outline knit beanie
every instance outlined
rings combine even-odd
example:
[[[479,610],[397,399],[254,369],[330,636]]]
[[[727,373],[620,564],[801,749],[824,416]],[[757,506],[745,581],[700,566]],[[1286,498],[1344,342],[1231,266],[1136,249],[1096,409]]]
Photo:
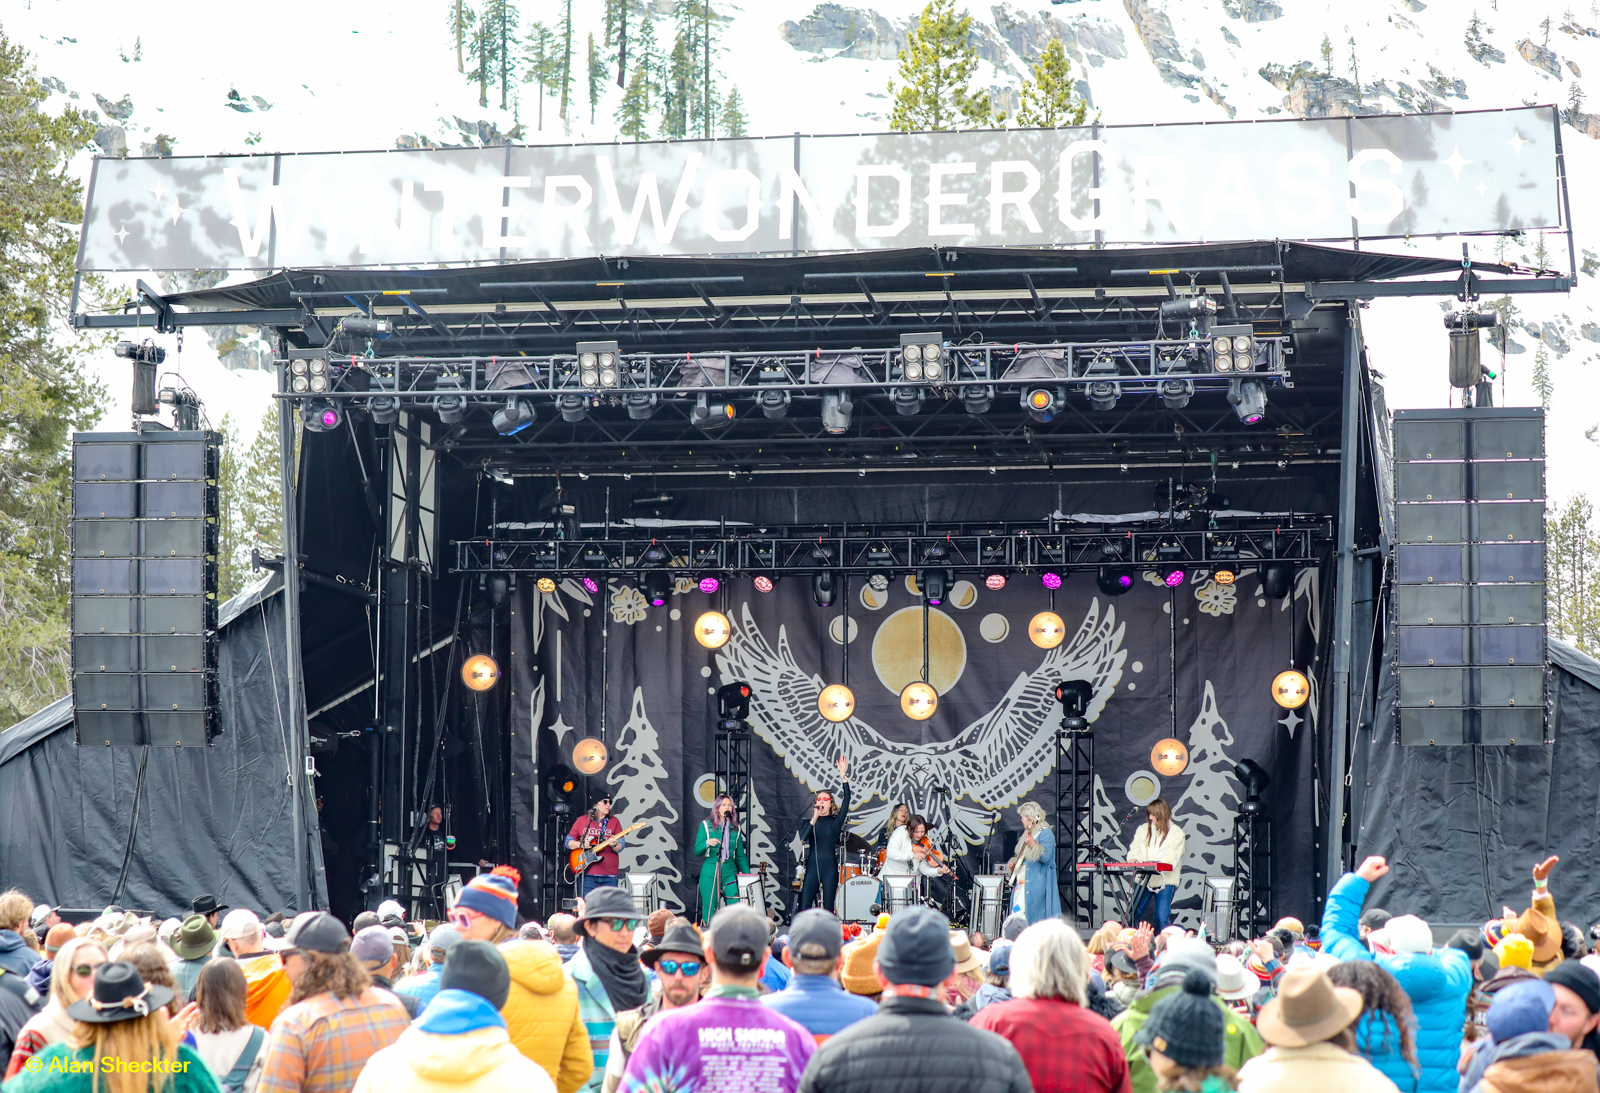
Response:
[[[483,941],[465,940],[453,947],[444,963],[439,980],[439,990],[455,989],[469,991],[485,999],[497,1010],[504,1007],[509,994],[511,980],[507,962],[501,953],[495,946]]]
[[[473,878],[463,890],[455,906],[474,910],[503,924],[506,928],[515,930],[516,926],[520,873],[515,867],[503,865],[494,868],[491,873]]]
[[[1266,967],[1266,962],[1252,949],[1245,960],[1245,967],[1263,983],[1272,983],[1282,971],[1281,965],[1278,969],[1270,970]]]
[[[841,982],[846,991],[854,995],[867,996],[877,995],[882,990],[874,974],[873,965],[885,932],[880,930],[861,940],[853,943],[845,949],[845,963],[841,973]]]
[[[1226,1032],[1226,1022],[1222,1009],[1211,1000],[1212,983],[1202,971],[1191,969],[1185,974],[1181,989],[1157,1001],[1151,1009],[1147,1020],[1133,1038],[1140,1046],[1157,1051],[1184,1067],[1214,1067],[1223,1064]]]
[[[1531,971],[1534,947],[1531,941],[1519,934],[1513,933],[1504,935],[1495,950],[1501,967],[1514,966]]]
[[[1481,930],[1484,943],[1491,949],[1497,949],[1505,935],[1504,921],[1500,919],[1493,919],[1486,922]]]
[[[1561,963],[1545,973],[1543,979],[1546,984],[1560,985],[1578,994],[1591,1014],[1600,1013],[1600,978],[1593,969],[1581,963],[1575,961]]]

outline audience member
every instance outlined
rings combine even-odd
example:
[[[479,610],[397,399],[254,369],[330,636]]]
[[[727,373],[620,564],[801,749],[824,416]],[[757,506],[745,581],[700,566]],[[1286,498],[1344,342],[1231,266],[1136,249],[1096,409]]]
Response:
[[[219,957],[204,964],[194,986],[194,998],[180,1016],[180,1024],[186,1024],[197,1052],[216,1077],[223,1093],[255,1093],[265,1058],[266,1031],[247,1020],[247,981],[237,962],[230,957]],[[207,929],[212,929],[202,916],[191,915],[189,919],[196,920]]]
[[[1145,1052],[1160,1091],[1181,1091],[1185,1093],[1225,1093],[1233,1088],[1234,1071],[1224,1065],[1227,1027],[1225,1016],[1211,1000],[1211,983],[1200,970],[1186,972],[1179,992],[1167,995],[1153,1006],[1147,1019],[1135,1035],[1135,1041]]]
[[[616,885],[603,885],[590,892],[575,923],[575,929],[583,938],[581,949],[566,965],[567,974],[576,982],[581,1018],[587,1030],[593,1058],[593,1073],[582,1088],[585,1093],[596,1093],[601,1089],[617,1012],[641,1007],[649,998],[648,982],[632,937],[642,918],[630,893]]]
[[[955,1010],[955,1015],[968,1021],[975,1014],[991,1004],[1010,1000],[1013,996],[1010,987],[1010,958],[1015,943],[1000,943],[989,953],[983,984],[973,996]]]
[[[1548,982],[1533,979],[1511,985],[1496,994],[1486,1017],[1490,1038],[1475,1044],[1472,1054],[1462,1059],[1463,1073],[1459,1088],[1464,1093],[1549,1093],[1596,1088],[1598,1062],[1591,1052],[1575,1049],[1567,1036],[1552,1030],[1555,1019],[1556,992]]]
[[[1154,1093],[1157,1081],[1145,1051],[1136,1041],[1135,1036],[1157,1002],[1180,991],[1187,973],[1192,970],[1200,971],[1210,984],[1215,984],[1217,974],[1216,957],[1207,944],[1196,939],[1184,938],[1171,942],[1150,976],[1147,988],[1111,1024],[1121,1038],[1135,1093]],[[1221,999],[1213,995],[1212,1002],[1223,1013],[1226,1036],[1224,1065],[1237,1072],[1247,1060],[1263,1052],[1263,1042],[1249,1021],[1237,1014]]]
[[[213,957],[218,935],[216,929],[201,915],[191,914],[182,922],[169,942],[174,958],[169,965],[180,1002],[193,1001],[195,986],[203,969]]]
[[[604,1093],[614,1093],[619,1086],[628,1060],[644,1029],[658,1014],[696,1003],[710,980],[710,965],[706,957],[700,933],[686,918],[672,922],[653,946],[641,955],[641,961],[655,973],[660,989],[640,1008],[619,1012],[610,1043],[603,1088]]]
[[[1403,1090],[1416,1088],[1421,1075],[1415,1039],[1416,1019],[1410,999],[1394,975],[1374,961],[1354,960],[1340,963],[1328,969],[1329,978],[1335,985],[1356,990],[1362,996],[1363,1010],[1355,1030],[1358,1051]]]
[[[1246,1062],[1238,1073],[1238,1091],[1246,1093],[1399,1093],[1394,1083],[1357,1052],[1353,1026],[1362,1011],[1362,995],[1351,988],[1336,987],[1325,972],[1315,967],[1296,967],[1284,973],[1276,996],[1262,1007],[1255,1026],[1268,1047],[1264,1053]]]
[[[407,977],[395,985],[396,994],[409,996],[417,1000],[419,1009],[425,1008],[439,988],[438,981],[449,952],[463,937],[455,927],[448,925],[439,925],[434,928],[424,945],[418,949],[427,953],[428,966],[420,972]]]
[[[515,937],[520,872],[511,865],[496,866],[489,874],[481,874],[470,880],[449,912],[448,919],[464,939],[485,941],[496,944]]]
[[[67,1013],[69,1007],[91,994],[95,969],[108,962],[101,944],[81,937],[64,943],[53,964],[49,996],[43,1008],[18,1031],[4,1076],[7,1081],[20,1073],[28,1060],[48,1046],[63,1042],[76,1031],[73,1020]]]
[[[39,958],[36,948],[37,940],[30,926],[30,921],[34,908],[32,900],[20,891],[13,889],[0,893],[0,968],[25,979]]]
[[[1542,980],[1553,988],[1554,998],[1549,1030],[1566,1037],[1572,1049],[1582,1048],[1600,1057],[1600,1034],[1596,1031],[1600,1023],[1600,975],[1582,963],[1574,961],[1561,964],[1547,972]]]
[[[819,1045],[848,1026],[875,1013],[878,1007],[867,999],[848,993],[839,982],[845,965],[842,924],[836,916],[819,907],[800,912],[791,926],[784,959],[794,973],[786,989],[762,997],[764,1004],[804,1026]]]
[[[570,961],[580,948],[578,935],[575,930],[575,917],[568,914],[557,914],[551,916],[548,922],[550,937],[564,964]]]
[[[247,1013],[251,1022],[269,1030],[291,995],[293,987],[280,954],[265,951],[262,925],[253,911],[242,909],[230,909],[222,920],[220,932],[224,942],[246,977],[247,985]]]
[[[511,1043],[526,1057],[541,1066],[554,1082],[559,1093],[573,1093],[587,1083],[596,1071],[589,1032],[581,1016],[578,984],[564,973],[564,966],[554,947],[547,942],[516,939],[502,944],[499,949],[507,964],[510,977],[509,993],[502,1009]]]
[[[394,993],[393,974],[399,962],[394,942],[387,927],[378,925],[369,927],[355,934],[351,940],[349,952],[367,973],[374,986],[393,994],[405,1010],[409,1019],[415,1020],[420,1011],[419,1000],[414,996]]]

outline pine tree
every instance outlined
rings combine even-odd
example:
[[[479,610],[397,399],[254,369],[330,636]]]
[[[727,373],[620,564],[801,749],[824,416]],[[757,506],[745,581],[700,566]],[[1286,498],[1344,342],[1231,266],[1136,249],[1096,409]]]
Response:
[[[498,32],[487,19],[479,19],[469,33],[467,54],[472,66],[466,74],[469,82],[477,82],[479,91],[478,106],[487,108],[488,104],[488,89],[496,70],[499,41]]]
[[[899,76],[904,85],[897,88],[892,81],[888,89],[894,104],[889,120],[890,129],[903,132],[951,130],[962,121],[973,127],[988,125],[996,119],[987,93],[972,94],[967,87],[978,68],[977,50],[969,41],[971,15],[954,13],[952,0],[930,0],[909,34],[907,48],[899,53]]]
[[[1585,97],[1582,86],[1575,80],[1569,91],[1568,100],[1568,114],[1569,120],[1575,123],[1578,116],[1582,114]]]
[[[1600,655],[1600,540],[1595,533],[1593,505],[1584,493],[1570,497],[1566,504],[1552,508],[1547,523],[1547,588],[1548,620],[1551,633],[1567,639],[1591,656]]]
[[[587,87],[591,110],[591,125],[595,120],[595,116],[598,100],[603,91],[606,75],[602,57],[596,45],[593,33],[589,33],[588,38],[587,67]]]
[[[239,479],[238,515],[242,530],[241,547],[247,557],[252,547],[267,555],[281,555],[283,548],[282,524],[279,425],[278,414],[275,408],[266,412],[252,444],[245,456]]]
[[[563,14],[556,30],[561,49],[561,63],[559,71],[560,106],[559,115],[564,122],[569,118],[568,109],[571,86],[571,77],[573,46],[573,37],[572,0],[564,0]]]
[[[1331,76],[1333,64],[1333,49],[1329,35],[1325,32],[1321,43],[1320,52],[1323,65],[1323,72],[1325,76]]]
[[[248,552],[242,549],[243,527],[239,509],[241,501],[241,456],[238,432],[229,414],[224,416],[217,429],[222,438],[218,479],[218,587],[220,599],[224,601],[236,594],[249,579]]]
[[[724,136],[730,138],[739,138],[747,135],[747,121],[739,89],[735,86],[730,91],[722,106],[720,119]]]
[[[1363,90],[1360,77],[1355,37],[1351,35],[1348,40],[1349,56],[1349,64],[1351,79],[1355,89],[1356,100],[1359,105],[1363,100]]]
[[[1021,126],[1049,128],[1082,125],[1089,105],[1084,98],[1076,94],[1071,76],[1071,67],[1060,39],[1052,39],[1047,45],[1039,62],[1034,65],[1034,77],[1022,88],[1022,102],[1016,121]]]
[[[36,78],[28,53],[0,32],[0,117],[5,119],[0,171],[4,224],[0,254],[0,451],[4,452],[0,482],[0,724],[12,723],[68,692],[71,666],[67,620],[70,591],[70,432],[93,427],[104,397],[104,390],[88,376],[87,354],[105,348],[105,340],[74,337],[63,324],[72,289],[83,194],[71,161],[94,134],[94,120],[70,106],[53,116],[42,111],[49,94]],[[87,284],[96,297],[106,289],[97,279]]]
[[[693,96],[693,63],[682,35],[675,40],[672,52],[667,60],[667,76],[663,86],[662,106],[663,110],[661,135],[670,139],[680,139],[688,135],[689,127],[689,104]]]
[[[1543,407],[1548,411],[1553,393],[1553,383],[1549,370],[1549,360],[1546,346],[1541,336],[1535,355],[1531,375],[1531,384]]]
[[[555,55],[551,52],[554,36],[552,29],[541,22],[534,22],[528,30],[523,49],[524,70],[523,83],[538,83],[539,89],[538,127],[542,132],[543,110],[547,85],[553,81]]]
[[[458,73],[465,73],[464,60],[464,50],[471,29],[475,21],[475,14],[464,0],[448,0],[448,26],[455,43],[458,69]]]
[[[1547,16],[1539,25],[1543,33],[1543,40],[1542,45],[1547,48],[1551,27],[1551,19]]]
[[[513,0],[485,0],[482,19],[491,38],[494,49],[492,71],[497,73],[500,85],[500,109],[506,109],[508,105],[511,60],[509,47],[519,20]]]
[[[649,86],[646,69],[636,65],[629,80],[629,84],[614,116],[618,124],[619,136],[639,141],[648,138]]]

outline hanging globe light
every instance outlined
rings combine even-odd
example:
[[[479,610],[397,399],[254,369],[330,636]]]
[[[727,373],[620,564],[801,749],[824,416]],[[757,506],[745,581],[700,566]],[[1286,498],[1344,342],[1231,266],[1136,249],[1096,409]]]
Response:
[[[1037,614],[1030,620],[1028,632],[1031,641],[1038,647],[1045,649],[1056,648],[1065,638],[1065,624],[1061,617],[1053,612],[1045,611]]]
[[[1189,759],[1188,750],[1182,742],[1172,737],[1159,741],[1153,748],[1151,754],[1151,763],[1155,770],[1163,776],[1171,777],[1179,775],[1186,769]]]
[[[693,630],[696,641],[703,646],[710,649],[720,648],[728,642],[731,636],[731,623],[727,616],[717,611],[709,611],[699,616],[695,623]]]
[[[584,775],[592,775],[600,772],[606,766],[609,757],[606,745],[596,738],[585,738],[578,741],[573,748],[572,758],[574,767]]]
[[[468,658],[462,665],[462,681],[470,690],[481,692],[493,688],[498,680],[500,671],[495,660],[487,655],[479,654]]]
[[[937,691],[928,682],[915,681],[906,685],[900,696],[901,709],[906,716],[914,720],[925,720],[932,716],[937,709],[938,701]]]
[[[849,719],[853,713],[856,702],[853,693],[847,686],[836,684],[824,688],[819,696],[818,705],[820,714],[826,719],[833,722],[841,722]]]
[[[540,576],[536,582],[536,587],[539,592],[549,595],[555,593],[557,586],[555,580],[548,576]]]
[[[1306,676],[1298,670],[1290,669],[1277,674],[1272,684],[1272,697],[1277,704],[1286,709],[1295,709],[1305,704],[1310,694],[1309,683]]]

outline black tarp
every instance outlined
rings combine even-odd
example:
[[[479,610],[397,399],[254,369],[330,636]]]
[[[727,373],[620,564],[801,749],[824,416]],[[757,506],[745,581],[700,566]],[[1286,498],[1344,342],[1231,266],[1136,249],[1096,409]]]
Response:
[[[289,704],[281,582],[274,576],[226,603],[219,614],[220,736],[206,749],[151,748],[123,904],[166,916],[183,913],[196,893],[210,892],[227,905],[290,912],[307,908],[307,880],[296,877],[291,792],[287,777]],[[0,733],[0,888],[17,888],[53,906],[97,908],[109,903],[120,871],[131,814],[140,749],[75,746],[69,696]]]
[[[1564,859],[1550,883],[1559,915],[1584,921],[1600,903],[1600,873],[1593,868],[1600,837],[1600,663],[1562,641],[1549,642],[1552,676],[1551,744],[1496,747],[1401,747],[1393,730],[1394,678],[1386,657],[1380,670],[1376,728],[1359,731],[1354,747],[1353,861],[1374,853],[1389,857],[1393,870],[1375,886],[1371,900],[1395,913],[1410,912],[1441,922],[1483,921],[1506,905],[1518,909],[1528,906],[1531,866],[1552,853]]]

